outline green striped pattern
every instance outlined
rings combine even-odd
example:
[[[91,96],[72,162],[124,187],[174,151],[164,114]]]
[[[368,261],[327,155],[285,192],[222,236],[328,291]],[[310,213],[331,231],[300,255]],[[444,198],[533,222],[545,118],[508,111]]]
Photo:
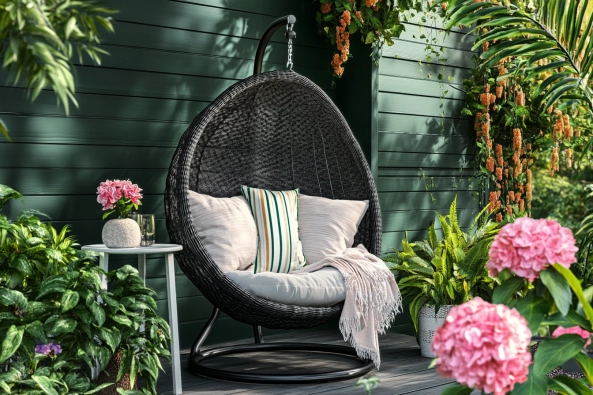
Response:
[[[258,247],[254,267],[254,273],[267,272],[287,273],[301,267],[306,264],[298,234],[298,189],[287,191],[271,191],[249,187],[242,185],[241,190],[243,195],[248,202],[255,220],[258,234]]]

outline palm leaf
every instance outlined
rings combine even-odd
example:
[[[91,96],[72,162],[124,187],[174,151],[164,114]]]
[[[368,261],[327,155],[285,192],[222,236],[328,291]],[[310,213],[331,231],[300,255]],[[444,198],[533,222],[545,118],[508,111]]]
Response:
[[[495,6],[491,3],[471,0],[451,0],[449,9],[447,29],[460,24],[468,26],[474,24],[472,31],[482,32],[484,28],[491,30],[476,41],[476,46],[497,40],[486,52],[481,55],[482,65],[489,67],[507,57],[517,57],[524,60],[513,73],[522,75],[536,85],[532,99],[541,99],[545,107],[554,106],[568,107],[578,102],[585,104],[589,112],[593,113],[593,93],[586,83],[593,78],[593,21],[591,15],[592,7],[588,0],[563,1],[559,0],[536,0],[536,12],[532,14],[518,9],[512,5],[508,7]],[[554,75],[541,81],[538,76],[545,71],[559,72],[562,76]],[[544,64],[533,67],[535,63],[543,60]]]

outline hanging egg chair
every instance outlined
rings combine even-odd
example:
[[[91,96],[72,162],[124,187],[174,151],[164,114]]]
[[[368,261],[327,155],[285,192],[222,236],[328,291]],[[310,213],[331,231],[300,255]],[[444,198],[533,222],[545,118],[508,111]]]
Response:
[[[329,97],[313,82],[291,70],[290,47],[295,34],[292,28],[296,20],[295,16],[286,16],[272,23],[261,40],[256,58],[254,75],[236,83],[225,91],[195,118],[181,138],[170,167],[166,183],[165,202],[167,229],[172,242],[183,245],[183,250],[176,255],[180,268],[214,307],[212,315],[193,345],[189,360],[192,372],[212,378],[261,383],[305,383],[347,379],[363,375],[374,368],[373,362],[358,358],[352,348],[343,346],[295,343],[263,343],[260,328],[292,329],[313,327],[339,318],[343,303],[328,307],[305,307],[276,303],[257,296],[240,287],[223,273],[204,247],[192,222],[187,193],[188,189],[215,197],[229,197],[240,195],[240,185],[279,191],[299,188],[301,194],[337,199],[369,201],[369,208],[359,226],[354,245],[363,244],[372,254],[379,255],[381,244],[381,214],[374,180],[364,156],[345,119]],[[358,360],[359,366],[352,369],[306,374],[259,374],[208,368],[203,362],[216,356],[259,351],[282,352],[291,350],[308,351],[315,353],[331,353]],[[203,350],[202,347],[221,311],[237,321],[254,326],[254,344]],[[286,36],[289,40],[289,70],[260,73],[264,49],[273,32],[283,25],[287,26]]]

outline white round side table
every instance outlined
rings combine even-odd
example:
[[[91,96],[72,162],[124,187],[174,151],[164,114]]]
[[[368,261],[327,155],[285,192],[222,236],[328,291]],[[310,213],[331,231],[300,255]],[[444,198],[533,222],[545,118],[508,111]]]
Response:
[[[173,383],[173,395],[182,394],[179,337],[177,307],[175,279],[174,258],[174,253],[182,250],[183,246],[176,244],[154,244],[150,246],[131,248],[109,248],[102,244],[96,244],[82,246],[81,250],[93,251],[99,253],[100,259],[100,267],[106,272],[108,272],[109,255],[138,255],[138,268],[139,274],[144,282],[146,279],[146,255],[153,254],[165,254],[167,291],[169,314],[169,324],[171,332],[171,348]],[[107,289],[107,279],[102,275],[101,280],[102,288]]]

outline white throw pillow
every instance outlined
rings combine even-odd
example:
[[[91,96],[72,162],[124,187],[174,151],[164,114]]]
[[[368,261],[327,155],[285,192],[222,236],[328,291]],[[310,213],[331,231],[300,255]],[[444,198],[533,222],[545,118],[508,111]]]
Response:
[[[307,264],[312,264],[322,260],[325,256],[342,254],[348,248],[352,247],[358,227],[368,208],[368,200],[361,201],[345,200],[334,200],[321,197],[309,196],[300,194],[299,199],[298,216],[299,234]]]
[[[265,272],[254,274],[251,270],[227,272],[226,276],[237,283],[241,287],[254,294],[268,300],[283,304],[310,307],[322,307],[331,306],[345,300],[346,290],[344,279],[340,272],[336,269],[331,267],[327,267],[311,273],[283,273]]]
[[[188,198],[194,226],[204,246],[214,261],[220,268],[224,272],[236,270],[244,270],[254,262],[257,250],[257,232],[252,214],[246,200],[241,195],[229,198],[217,198],[192,191],[188,191]]]

